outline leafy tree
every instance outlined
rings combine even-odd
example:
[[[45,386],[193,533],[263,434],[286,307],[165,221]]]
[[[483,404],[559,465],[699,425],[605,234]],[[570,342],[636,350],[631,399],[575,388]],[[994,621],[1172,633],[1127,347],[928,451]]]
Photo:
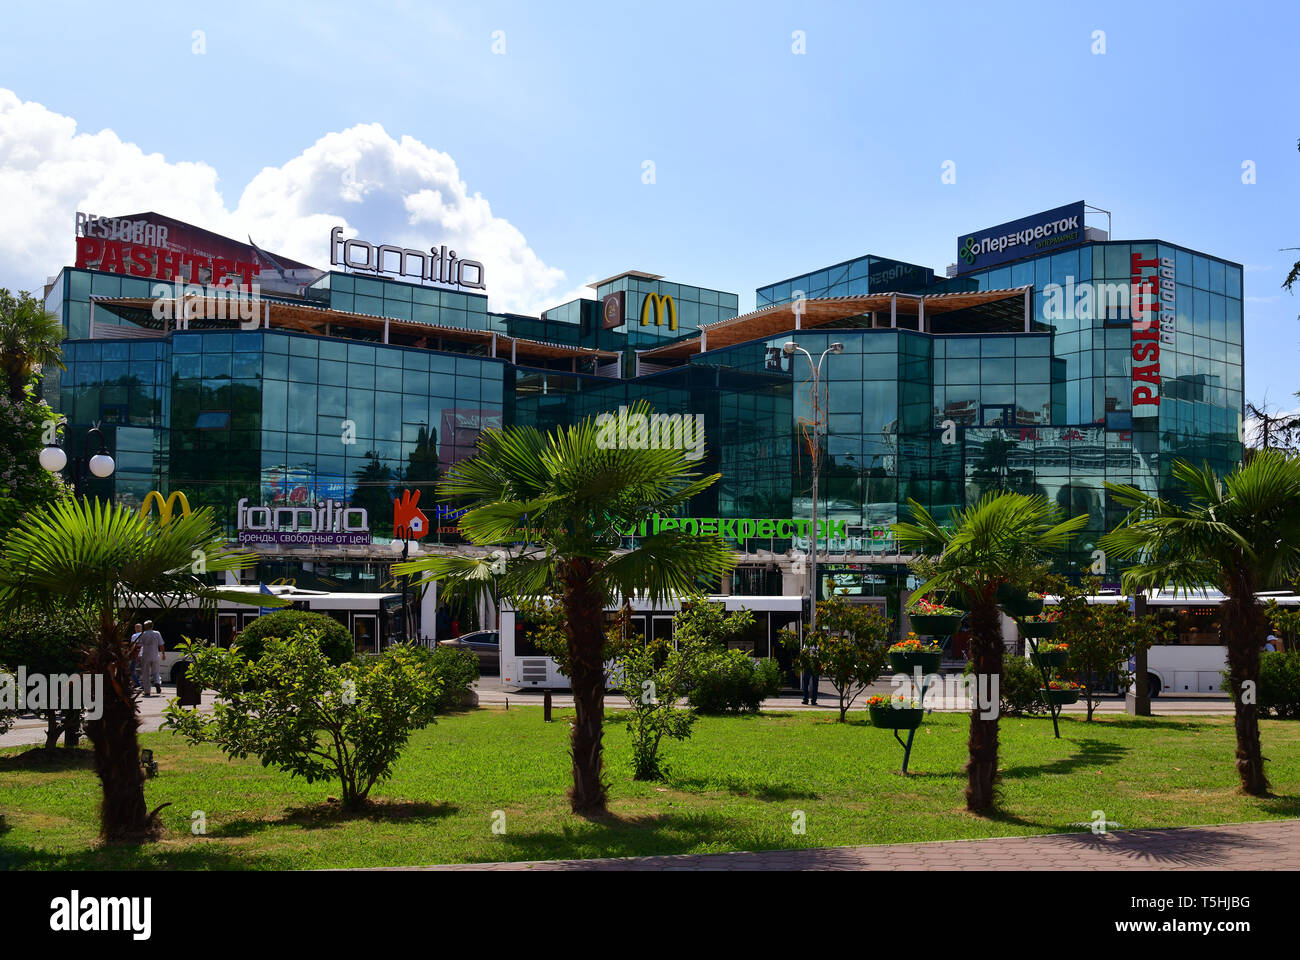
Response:
[[[233,641],[247,659],[256,660],[262,656],[267,639],[286,639],[300,628],[311,631],[319,637],[320,646],[333,665],[339,665],[352,659],[355,652],[354,642],[347,628],[326,614],[297,610],[282,610],[260,616],[238,633]]]
[[[663,737],[684,741],[689,735],[698,715],[693,708],[678,705],[696,684],[700,658],[707,649],[702,642],[687,639],[675,647],[662,641],[652,641],[644,645],[632,644],[621,660],[621,689],[629,704],[630,715],[627,725],[632,741],[634,780],[663,780],[664,774],[658,751]]]
[[[1033,587],[1042,579],[1050,555],[1064,549],[1073,535],[1088,524],[1086,515],[1063,520],[1061,511],[1043,496],[1007,492],[986,494],[974,505],[952,513],[949,525],[942,527],[920,503],[908,500],[915,523],[900,523],[892,526],[900,548],[923,554],[926,580],[912,595],[912,600],[933,593],[956,593],[970,612],[971,657],[976,675],[1001,683],[1004,650],[997,596],[999,586]],[[966,802],[968,811],[983,813],[993,808],[998,752],[998,717],[984,718],[976,707],[971,711],[968,751]]]
[[[723,714],[756,713],[764,700],[777,694],[781,690],[782,673],[778,663],[770,658],[758,659],[739,649],[709,649],[700,658],[695,686],[689,696],[691,704],[702,714]]]
[[[1278,648],[1293,652],[1300,643],[1300,608],[1285,608],[1278,604],[1273,598],[1266,603],[1266,614],[1277,636],[1283,641],[1284,647]]]
[[[1131,511],[1122,523],[1098,542],[1113,560],[1135,562],[1121,574],[1126,591],[1171,587],[1191,592],[1213,584],[1226,596],[1221,609],[1235,711],[1236,761],[1242,788],[1248,795],[1266,795],[1269,788],[1261,752],[1257,701],[1261,647],[1269,629],[1265,609],[1255,596],[1258,591],[1282,587],[1300,573],[1300,461],[1274,451],[1260,451],[1250,462],[1221,479],[1207,466],[1200,468],[1176,460],[1171,471],[1179,486],[1178,503],[1162,500],[1130,486],[1106,484],[1113,497]]]
[[[17,406],[24,400],[28,384],[33,373],[46,366],[63,367],[60,343],[63,338],[62,323],[56,315],[45,309],[44,304],[26,291],[20,291],[16,296],[7,289],[0,287],[0,370],[5,376],[8,401]]]
[[[59,419],[43,400],[36,399],[30,386],[18,401],[13,400],[7,392],[0,392],[0,537],[16,526],[21,515],[32,508],[67,496],[69,491],[61,477],[40,466],[39,455],[46,444],[48,424],[57,424]]]
[[[174,700],[166,709],[166,725],[193,743],[214,743],[230,757],[258,756],[264,766],[273,766],[311,782],[334,779],[340,783],[344,808],[355,811],[365,806],[374,784],[391,777],[392,769],[413,731],[432,723],[443,684],[431,668],[429,651],[414,645],[395,645],[380,656],[334,666],[321,646],[320,635],[301,626],[286,640],[268,640],[261,658],[250,662],[236,650],[199,643],[182,643],[181,650],[195,659],[189,675],[204,688],[215,690],[218,698],[211,717],[179,706]]]
[[[818,603],[817,630],[805,632],[802,641],[796,632],[785,629],[780,631],[781,640],[793,652],[799,669],[812,671],[827,678],[836,692],[839,704],[839,722],[845,722],[847,711],[863,690],[877,679],[887,663],[892,627],[889,619],[872,607],[851,605],[842,596],[834,595]]]
[[[1091,722],[1099,698],[1094,679],[1116,674],[1119,690],[1128,689],[1136,675],[1128,669],[1128,662],[1139,649],[1146,649],[1163,638],[1167,631],[1154,614],[1133,618],[1126,603],[1089,604],[1086,597],[1100,593],[1100,578],[1088,577],[1081,588],[1075,587],[1062,578],[1053,578],[1049,589],[1059,597],[1055,609],[1060,612],[1058,635],[1050,641],[1039,641],[1040,646],[1045,642],[1066,644],[1069,656],[1068,672],[1084,684],[1084,694],[1087,707],[1086,720]]]
[[[236,571],[256,563],[256,555],[230,547],[208,507],[163,523],[154,513],[146,518],[123,506],[85,498],[64,500],[33,510],[7,535],[0,553],[0,609],[46,609],[57,603],[89,607],[94,614],[95,642],[84,669],[104,676],[103,716],[87,722],[87,732],[94,746],[95,768],[102,784],[101,833],[105,840],[144,840],[157,835],[157,817],[145,807],[137,734],[139,719],[132,683],[127,629],[138,609],[166,608],[193,599],[210,608],[220,598],[247,600],[246,596],[210,585],[202,575]],[[259,601],[269,606],[283,606],[286,601],[268,596]]]
[[[442,498],[469,506],[459,523],[465,537],[475,545],[496,549],[495,557],[435,556],[394,565],[395,574],[425,572],[422,582],[445,581],[450,590],[487,590],[494,582],[499,596],[512,599],[558,596],[563,610],[567,649],[565,670],[571,681],[576,715],[571,737],[573,787],[570,795],[572,811],[592,816],[606,811],[607,794],[602,775],[602,726],[604,713],[606,628],[603,610],[629,596],[643,595],[656,602],[691,591],[731,570],[736,556],[720,537],[667,529],[640,538],[635,549],[622,550],[623,532],[653,515],[669,516],[717,480],[717,475],[697,477],[681,449],[607,447],[603,429],[590,419],[546,434],[529,426],[484,431],[477,456],[456,464],[437,487]],[[649,416],[650,406],[638,402],[630,413]],[[521,528],[531,529],[524,544]]]
[[[0,623],[0,664],[15,672],[19,666],[25,667],[28,675],[41,674],[47,677],[68,676],[80,672],[94,642],[94,620],[86,611],[56,606],[43,610],[29,609],[9,612]],[[79,738],[83,712],[79,709],[45,709],[47,731],[45,749],[47,753],[54,752],[60,735],[64,736],[66,746],[75,747]]]

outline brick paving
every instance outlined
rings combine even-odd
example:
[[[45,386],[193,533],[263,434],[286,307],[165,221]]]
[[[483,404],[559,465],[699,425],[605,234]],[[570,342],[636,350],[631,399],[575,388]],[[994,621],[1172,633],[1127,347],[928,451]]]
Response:
[[[1102,836],[1086,832],[1029,837],[738,853],[585,860],[512,862],[383,869],[458,871],[579,870],[610,871],[691,871],[890,870],[894,871],[967,870],[1053,871],[1066,870],[1126,871],[1300,870],[1300,819],[1187,828],[1113,831]]]

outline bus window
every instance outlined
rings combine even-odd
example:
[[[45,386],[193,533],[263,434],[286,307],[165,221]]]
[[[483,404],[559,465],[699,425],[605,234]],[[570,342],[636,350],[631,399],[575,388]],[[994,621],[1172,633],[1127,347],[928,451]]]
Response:
[[[353,634],[356,654],[369,653],[378,653],[377,616],[372,614],[358,614],[353,617]]]
[[[516,615],[515,622],[515,656],[524,657],[543,657],[547,655],[536,643],[532,635],[537,629],[536,624]]]
[[[231,646],[238,631],[238,613],[223,613],[218,615],[217,634],[217,646],[229,648]]]
[[[653,641],[657,643],[662,643],[667,644],[671,643],[673,632],[673,616],[652,616]]]

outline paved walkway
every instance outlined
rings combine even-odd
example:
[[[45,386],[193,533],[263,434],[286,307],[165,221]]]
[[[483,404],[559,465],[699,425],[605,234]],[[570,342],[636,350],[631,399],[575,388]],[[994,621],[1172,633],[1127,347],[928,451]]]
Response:
[[[46,721],[40,718],[20,717],[8,732],[0,736],[0,747],[45,743]],[[150,697],[142,697],[138,700],[141,719],[140,732],[152,732],[160,730],[162,726],[162,712],[168,702],[176,696],[175,685],[168,683],[163,683],[163,694]],[[211,690],[203,693],[201,710],[210,712],[215,695]],[[83,738],[83,746],[89,742]]]
[[[1096,836],[1089,832],[1029,837],[740,853],[589,860],[467,864],[394,869],[454,871],[473,870],[509,871],[528,870],[662,871],[902,870],[906,871],[963,870],[1055,871],[1059,870],[1140,871],[1300,870],[1300,819],[1190,828],[1116,831]]]
[[[1233,711],[1231,701],[1223,697],[1201,695],[1197,696],[1162,696],[1151,702],[1154,716],[1189,715],[1230,715]],[[543,694],[537,690],[505,692],[498,676],[486,676],[474,685],[482,706],[542,706]],[[828,685],[823,682],[819,705],[802,705],[796,693],[766,699],[760,708],[765,712],[810,711],[829,711],[838,709],[833,694],[827,695]],[[0,747],[44,744],[46,724],[42,719],[25,717],[19,719],[8,733],[0,736]],[[161,712],[176,694],[174,684],[163,683],[163,695],[140,699],[141,731],[150,732],[161,729]],[[865,709],[865,699],[873,693],[889,693],[891,689],[887,682],[878,682],[859,695],[852,709],[855,713]],[[1097,706],[1097,713],[1124,713],[1125,704],[1122,699],[1107,695]],[[553,696],[553,707],[557,709],[573,709],[573,698],[567,691],[556,691]],[[618,709],[626,705],[620,694],[610,694],[606,701],[608,709]],[[201,710],[210,713],[215,694],[207,690],[203,695]],[[1085,709],[1083,703],[1064,708],[1067,714],[1082,714]]]

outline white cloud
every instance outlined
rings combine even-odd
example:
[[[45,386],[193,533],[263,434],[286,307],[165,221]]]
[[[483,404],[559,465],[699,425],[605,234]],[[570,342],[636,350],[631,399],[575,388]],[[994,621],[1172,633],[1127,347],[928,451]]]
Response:
[[[150,209],[244,241],[250,234],[260,247],[328,269],[328,233],[333,226],[343,226],[345,236],[418,248],[444,244],[463,257],[483,261],[491,309],[536,315],[541,309],[595,293],[567,283],[563,270],[544,264],[517,228],[493,212],[481,193],[471,193],[452,158],[406,135],[397,141],[378,124],[365,124],[327,134],[281,166],[264,168],[247,184],[232,210],[218,186],[218,171],[205,163],[171,162],[105,130],[95,134],[77,133],[76,121],[0,88],[0,193],[5,209],[6,230],[0,236],[0,285],[32,289],[74,259],[73,219],[77,210],[110,216]]]

